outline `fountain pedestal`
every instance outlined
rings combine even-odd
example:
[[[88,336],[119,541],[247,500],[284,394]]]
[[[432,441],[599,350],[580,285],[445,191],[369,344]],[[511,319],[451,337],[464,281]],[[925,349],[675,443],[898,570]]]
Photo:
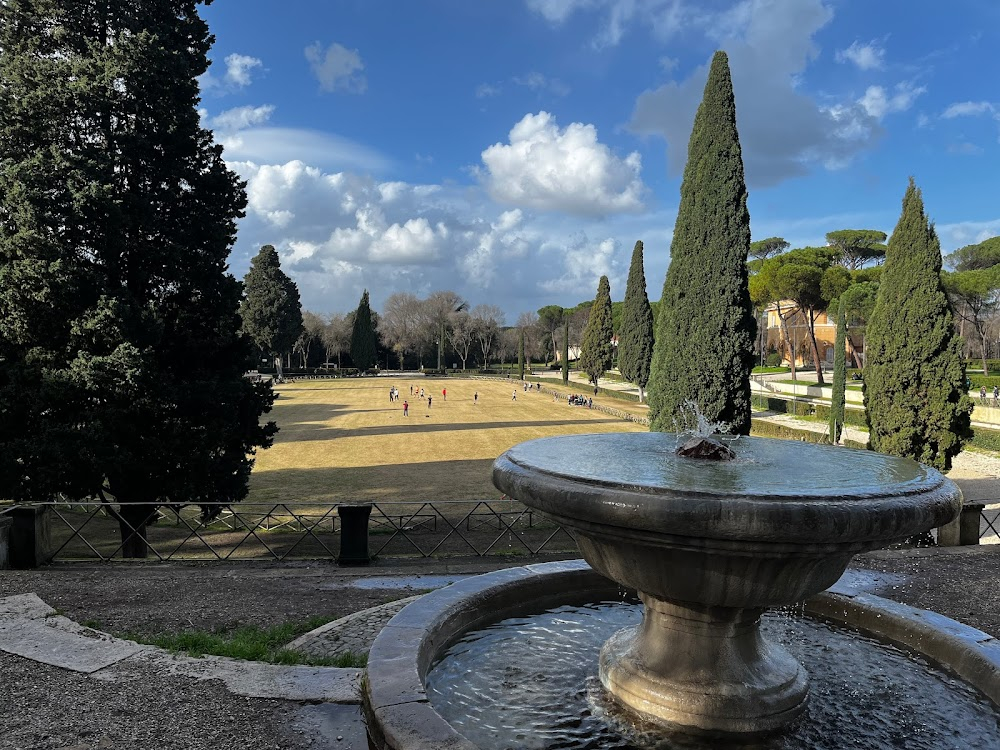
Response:
[[[698,728],[705,733],[738,734],[766,732],[783,726],[805,710],[809,682],[803,667],[781,646],[763,638],[758,625],[763,608],[742,609],[686,606],[641,595],[645,607],[643,623],[620,631],[605,643],[600,653],[600,680],[616,699],[636,711],[659,722]]]
[[[907,460],[861,451],[758,438],[743,438],[731,444],[736,457],[729,461],[708,461],[674,455],[676,436],[663,433],[631,433],[550,438],[519,444],[496,460],[492,477],[497,488],[566,527],[575,537],[587,562],[603,575],[639,592],[646,606],[642,626],[618,632],[601,650],[600,680],[616,699],[651,720],[707,734],[752,734],[772,731],[793,720],[805,708],[809,683],[803,668],[782,648],[761,638],[757,620],[765,608],[798,603],[836,583],[856,553],[885,546],[948,522],[960,512],[961,492],[936,470]]]

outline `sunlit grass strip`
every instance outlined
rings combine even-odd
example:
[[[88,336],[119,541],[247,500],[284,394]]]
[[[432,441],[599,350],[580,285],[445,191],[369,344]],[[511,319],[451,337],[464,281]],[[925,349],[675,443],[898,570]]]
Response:
[[[350,652],[341,653],[334,657],[318,657],[283,647],[295,638],[331,621],[329,617],[314,617],[304,622],[291,622],[265,629],[254,626],[243,626],[230,630],[204,631],[192,630],[148,636],[129,634],[121,636],[137,642],[158,647],[174,653],[183,653],[193,657],[211,655],[272,664],[341,667],[364,667],[367,663],[367,655]]]

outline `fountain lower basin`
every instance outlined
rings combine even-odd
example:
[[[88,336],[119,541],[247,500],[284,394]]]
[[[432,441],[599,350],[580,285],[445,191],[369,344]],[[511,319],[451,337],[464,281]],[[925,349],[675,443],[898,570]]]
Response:
[[[600,681],[615,698],[647,720],[714,736],[770,733],[795,719],[806,707],[809,676],[785,649],[761,636],[759,618],[767,608],[798,603],[836,583],[855,554],[887,545],[948,522],[958,514],[962,497],[956,485],[936,471],[912,461],[866,452],[759,438],[742,438],[730,444],[735,460],[709,461],[676,456],[677,436],[658,432],[558,437],[520,443],[496,460],[493,481],[501,491],[552,519],[572,532],[591,567],[624,587],[637,590],[646,608],[641,627],[617,632],[600,651]]]
[[[521,617],[564,605],[579,605],[622,598],[623,590],[581,561],[523,566],[469,578],[426,595],[400,612],[379,635],[371,649],[364,687],[364,706],[373,748],[397,750],[477,750],[481,747],[454,730],[430,701],[426,686],[427,673],[449,648],[467,633],[511,617]],[[885,600],[842,582],[807,601],[804,613],[868,633],[942,666],[1000,707],[1000,643],[990,636],[937,614]],[[509,747],[546,747],[535,736],[523,741],[510,738]],[[530,669],[545,671],[545,663],[531,663]],[[496,691],[504,690],[498,679]]]

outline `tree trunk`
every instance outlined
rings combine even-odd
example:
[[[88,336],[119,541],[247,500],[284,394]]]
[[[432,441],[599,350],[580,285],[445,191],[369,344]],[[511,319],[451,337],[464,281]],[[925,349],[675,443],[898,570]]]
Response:
[[[815,333],[815,314],[813,310],[809,310],[807,316],[808,326],[808,330],[810,337],[813,351],[814,363],[817,375],[817,384],[821,386],[825,384],[822,371],[822,365],[819,354],[818,345]]]
[[[274,356],[274,363],[276,371],[276,377],[279,381],[283,376],[283,365],[282,356],[279,354]]]
[[[980,332],[982,351],[981,350],[982,357],[983,373],[984,377],[989,377],[988,362],[988,340],[986,328],[983,326]]]
[[[638,387],[639,391],[639,402],[640,404],[644,402],[644,390],[643,386],[639,385]]]
[[[791,344],[790,337],[788,331],[788,322],[786,317],[782,314],[780,302],[776,302],[776,310],[779,321],[779,329],[785,350],[791,352],[789,357],[790,363],[791,379],[796,380],[796,364],[795,359],[797,354]]]
[[[119,526],[122,540],[121,554],[124,559],[143,559],[148,558],[147,525],[155,517],[156,509],[153,505],[132,505],[121,503],[119,509]]]

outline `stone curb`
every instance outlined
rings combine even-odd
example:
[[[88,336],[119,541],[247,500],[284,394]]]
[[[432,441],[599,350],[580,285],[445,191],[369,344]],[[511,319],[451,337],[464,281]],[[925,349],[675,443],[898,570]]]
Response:
[[[383,627],[400,611],[410,603],[419,599],[421,595],[416,595],[357,612],[325,624],[299,637],[287,644],[286,648],[319,657],[332,657],[349,652],[367,654],[373,642]]]
[[[171,654],[165,650],[114,637],[109,634],[83,626],[59,615],[35,593],[0,598],[0,650],[18,656],[60,668],[82,673],[101,680],[116,680],[125,676],[133,664],[140,662],[171,674],[202,680],[219,678],[231,692],[245,697],[357,704],[360,699],[361,669],[275,665],[214,656],[198,658]]]

